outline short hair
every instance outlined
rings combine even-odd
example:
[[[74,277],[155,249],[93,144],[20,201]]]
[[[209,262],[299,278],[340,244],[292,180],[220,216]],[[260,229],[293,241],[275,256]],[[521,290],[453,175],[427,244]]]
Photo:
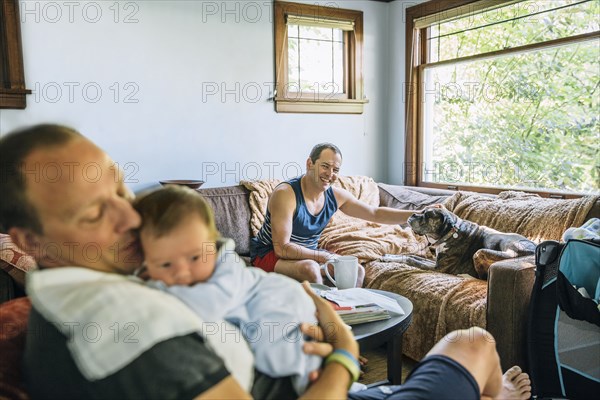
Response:
[[[335,154],[339,154],[341,158],[343,158],[342,154],[339,148],[335,145],[331,143],[325,142],[326,143],[321,143],[314,146],[310,153],[310,158],[313,163],[315,163],[319,158],[323,150],[328,149],[332,150]]]
[[[141,224],[137,231],[140,232],[145,229],[153,236],[157,238],[166,235],[192,215],[197,215],[207,225],[209,232],[215,240],[219,237],[219,233],[216,227],[213,211],[207,201],[196,191],[188,187],[175,185],[167,185],[167,186],[151,192],[142,195],[133,201],[133,206],[140,215],[142,220]]]
[[[48,124],[42,124],[20,129],[9,133],[0,139],[0,191],[2,198],[0,205],[0,229],[6,232],[13,227],[20,227],[30,229],[37,233],[42,234],[43,230],[37,211],[26,196],[26,177],[23,171],[24,161],[35,150],[46,148],[59,147],[77,138],[84,138],[81,134],[72,128],[60,125]]]

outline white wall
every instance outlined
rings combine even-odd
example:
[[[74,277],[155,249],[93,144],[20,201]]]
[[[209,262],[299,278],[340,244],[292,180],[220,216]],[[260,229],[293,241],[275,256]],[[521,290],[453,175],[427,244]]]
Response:
[[[394,157],[404,152],[388,150],[396,141],[388,141],[389,124],[397,122],[388,115],[388,77],[390,69],[390,9],[395,10],[396,4],[349,0],[303,2],[363,10],[365,30],[365,92],[370,101],[361,115],[277,114],[268,99],[274,76],[272,5],[269,0],[249,1],[147,1],[115,2],[56,2],[22,1],[21,13],[26,85],[34,91],[25,110],[0,110],[0,134],[25,125],[43,122],[57,122],[73,126],[96,142],[125,168],[129,185],[136,190],[162,179],[207,179],[205,187],[237,184],[240,179],[293,177],[301,169],[313,144],[329,140],[339,145],[345,158],[341,173],[369,175],[380,181],[388,181],[388,153]],[[212,96],[207,90],[216,88],[220,92]],[[222,97],[221,88],[233,91]]]

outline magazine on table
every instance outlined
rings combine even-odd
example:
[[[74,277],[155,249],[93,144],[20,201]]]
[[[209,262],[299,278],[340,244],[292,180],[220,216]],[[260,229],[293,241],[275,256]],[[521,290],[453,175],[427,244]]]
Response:
[[[380,294],[360,288],[356,288],[339,290],[325,287],[327,289],[319,288],[313,288],[319,295],[329,301],[340,316],[344,323],[351,325],[390,319],[392,314],[404,315],[406,313],[395,300]]]

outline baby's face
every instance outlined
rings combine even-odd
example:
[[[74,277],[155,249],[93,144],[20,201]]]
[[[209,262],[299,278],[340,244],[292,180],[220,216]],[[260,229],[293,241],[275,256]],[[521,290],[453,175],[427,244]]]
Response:
[[[216,244],[204,222],[197,216],[193,216],[178,225],[169,233],[160,237],[155,237],[146,229],[142,229],[140,236],[145,258],[145,264],[151,279],[163,281],[166,285],[190,285],[207,280],[212,274],[215,268],[217,250]]]

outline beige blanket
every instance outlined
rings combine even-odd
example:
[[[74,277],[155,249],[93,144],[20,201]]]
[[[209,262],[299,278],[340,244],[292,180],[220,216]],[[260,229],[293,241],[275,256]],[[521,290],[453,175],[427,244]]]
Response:
[[[599,200],[600,196],[588,196],[576,199],[563,200],[543,198],[535,194],[511,191],[501,192],[497,197],[484,196],[470,192],[458,192],[446,200],[445,206],[461,218],[504,232],[511,232],[520,234],[538,243],[545,240],[560,240],[565,230],[570,227],[577,227],[581,226],[594,203]]]
[[[251,211],[251,218],[250,223],[253,237],[257,235],[265,220],[269,197],[275,188],[282,181],[278,180],[270,180],[248,181],[243,180],[239,183],[250,191],[249,199],[249,203]]]
[[[380,259],[385,254],[404,254],[411,253],[431,257],[430,251],[426,248],[427,243],[424,238],[417,238],[410,229],[401,227],[397,225],[385,225],[377,224],[350,217],[338,210],[323,232],[319,242],[319,247],[341,255],[353,255],[359,258],[361,263]],[[251,225],[253,235],[257,234],[264,221],[269,197],[273,190],[280,182],[275,180],[265,180],[261,181],[244,181],[240,183],[250,191]],[[350,192],[358,199],[370,205],[375,206],[379,205],[379,191],[377,185],[372,178],[361,176],[351,176],[349,177],[341,177],[333,184]]]
[[[385,254],[417,254],[424,257],[432,257],[424,237],[416,236],[410,228],[403,228],[398,225],[385,225],[370,222],[351,217],[338,210],[323,232],[319,242],[319,247],[340,255],[352,255],[357,257],[361,263],[378,260]]]
[[[413,303],[414,311],[412,316],[413,320],[403,339],[403,353],[414,359],[418,360],[422,358],[427,350],[432,348],[447,332],[472,326],[486,327],[486,316],[487,282],[479,279],[470,279],[458,276],[420,269],[400,263],[382,262],[372,262],[366,265],[365,287],[398,293],[410,299]],[[425,327],[426,331],[419,331]]]

